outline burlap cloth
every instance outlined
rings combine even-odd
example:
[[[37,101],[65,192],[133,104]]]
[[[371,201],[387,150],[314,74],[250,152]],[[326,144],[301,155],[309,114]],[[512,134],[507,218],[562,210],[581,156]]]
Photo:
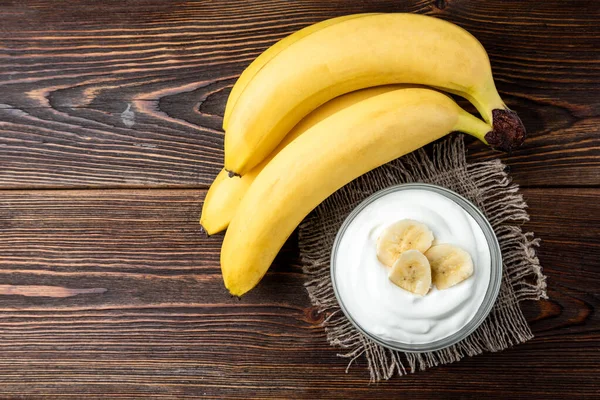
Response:
[[[530,232],[524,234],[520,226],[529,219],[524,199],[505,171],[505,166],[498,160],[467,164],[465,156],[465,148],[462,135],[455,135],[434,145],[431,157],[422,149],[387,164],[357,179],[335,193],[310,214],[299,228],[300,258],[306,278],[305,285],[314,306],[326,316],[323,324],[327,333],[327,339],[331,345],[343,349],[341,356],[349,358],[348,369],[358,357],[365,356],[371,381],[387,380],[395,374],[401,375],[460,360],[466,355],[471,356],[487,351],[496,352],[531,339],[533,336],[519,306],[520,301],[547,298],[545,278],[534,249],[540,243]],[[421,182],[439,185],[450,189],[469,199],[486,215],[498,238],[503,256],[503,278],[498,298],[489,316],[473,334],[457,344],[439,351],[417,354],[392,351],[375,343],[361,334],[347,319],[339,307],[333,291],[330,275],[330,256],[335,236],[345,218],[363,200],[375,192],[389,186],[409,182]]]

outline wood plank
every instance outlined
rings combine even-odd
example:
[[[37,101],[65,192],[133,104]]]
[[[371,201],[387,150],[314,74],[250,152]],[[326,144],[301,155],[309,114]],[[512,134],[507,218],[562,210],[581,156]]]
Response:
[[[519,112],[531,136],[525,147],[508,158],[517,181],[526,186],[600,186],[599,118],[600,60],[597,53],[600,37],[600,7],[597,2],[552,0],[537,2],[517,0],[471,1],[384,1],[337,0],[328,2],[259,0],[248,2],[229,1],[205,2],[169,2],[150,0],[135,2],[52,1],[31,0],[24,2],[5,2],[0,10],[0,188],[206,187],[221,168],[223,137],[220,127],[225,101],[235,79],[256,55],[280,38],[304,26],[326,18],[357,12],[394,11],[428,13],[454,22],[470,30],[488,49],[499,90],[509,106]],[[470,146],[472,160],[499,156],[478,144]]]
[[[262,283],[241,300],[231,298],[222,287],[217,255],[222,236],[202,237],[196,221],[205,192],[201,190],[94,190],[0,191],[0,393],[5,397],[62,396],[104,398],[110,394],[124,398],[181,398],[202,396],[236,398],[379,398],[402,395],[425,400],[432,397],[557,398],[597,396],[596,376],[600,373],[600,320],[598,312],[600,211],[600,189],[527,189],[523,192],[530,206],[531,221],[526,227],[543,240],[539,255],[548,277],[550,301],[522,304],[537,338],[526,344],[495,354],[487,354],[377,385],[370,385],[361,359],[345,374],[346,360],[336,357],[337,350],[329,347],[319,324],[323,319],[311,305],[304,290],[302,272],[293,265],[298,253],[292,239]]]

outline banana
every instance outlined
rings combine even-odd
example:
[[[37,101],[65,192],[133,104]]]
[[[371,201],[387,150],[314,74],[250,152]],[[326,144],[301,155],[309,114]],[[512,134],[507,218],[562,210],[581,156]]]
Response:
[[[470,277],[473,273],[474,268],[472,259],[468,252],[456,246],[448,244],[441,244],[431,247],[425,254],[431,266],[433,284],[440,290],[446,289],[459,283]]]
[[[337,17],[322,21],[306,27],[293,33],[277,42],[262,53],[244,70],[234,85],[231,91],[226,104],[223,120],[223,130],[227,129],[229,119],[233,109],[237,101],[247,85],[262,68],[273,58],[279,53],[294,43],[307,36],[322,29],[340,22],[351,19],[358,18],[369,15],[373,15],[376,13],[365,13],[363,14],[355,14]]]
[[[204,200],[201,213],[200,222],[203,229],[209,236],[225,230],[229,224],[235,213],[237,206],[242,199],[254,178],[250,178],[253,171],[243,177],[235,176],[230,178],[227,171],[224,169],[219,172],[208,191]]]
[[[402,253],[393,265],[388,275],[389,279],[397,286],[415,294],[423,296],[428,293],[432,282],[432,274],[429,261],[419,250],[407,250]]]
[[[408,86],[404,85],[388,85],[361,90],[341,96],[332,100],[318,108],[306,117],[297,125],[291,131],[271,154],[262,162],[242,177],[236,176],[229,178],[228,172],[224,169],[218,174],[206,195],[201,214],[200,223],[208,235],[214,234],[226,229],[234,215],[242,198],[253,181],[274,156],[295,139],[308,129],[331,115],[349,106],[376,95]]]
[[[233,174],[245,174],[267,157],[294,125],[310,112],[327,101],[342,94],[362,88],[394,83],[407,83],[428,85],[462,96],[470,100],[493,129],[486,133],[486,141],[494,148],[508,151],[519,146],[525,138],[525,130],[517,115],[506,107],[496,90],[487,53],[477,39],[460,27],[443,20],[422,15],[397,13],[399,14],[376,14],[345,20],[321,29],[296,41],[273,56],[246,85],[236,102],[229,119],[225,136],[225,168]]]
[[[404,251],[415,249],[423,253],[430,248],[434,239],[433,234],[429,228],[424,224],[410,219],[406,219],[397,222],[389,226],[382,232],[377,241],[376,251],[378,260],[385,265],[391,267]]]
[[[225,285],[233,295],[240,296],[250,290],[260,281],[284,243],[305,216],[321,202],[339,188],[368,171],[414,150],[453,131],[460,131],[471,134],[485,142],[484,136],[490,131],[490,126],[461,109],[450,97],[434,90],[421,88],[409,88],[390,91],[361,101],[342,110],[314,125],[280,151],[262,170],[245,194],[226,232],[221,251],[221,267]]]

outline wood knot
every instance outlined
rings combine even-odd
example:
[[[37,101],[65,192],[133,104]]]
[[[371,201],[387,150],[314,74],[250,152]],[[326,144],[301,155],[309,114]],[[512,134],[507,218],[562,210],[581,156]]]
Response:
[[[446,0],[434,0],[434,6],[439,9],[442,10],[446,8],[448,4],[448,1]]]
[[[305,318],[307,322],[313,325],[320,325],[323,321],[325,316],[321,313],[319,311],[316,307],[311,307],[304,310]]]

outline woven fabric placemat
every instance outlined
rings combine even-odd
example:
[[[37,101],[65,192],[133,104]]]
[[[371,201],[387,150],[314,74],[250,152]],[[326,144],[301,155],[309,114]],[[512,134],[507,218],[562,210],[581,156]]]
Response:
[[[496,352],[531,339],[533,336],[519,306],[520,301],[547,298],[545,277],[534,249],[540,243],[531,232],[524,233],[520,226],[529,220],[525,202],[516,184],[512,183],[500,160],[467,164],[463,135],[449,137],[434,145],[431,156],[421,149],[363,175],[333,194],[307,217],[299,228],[300,259],[306,278],[305,285],[313,305],[326,316],[323,323],[330,344],[343,350],[340,356],[349,358],[348,369],[358,357],[365,356],[371,381],[386,380],[393,376],[424,370],[433,366],[455,362],[466,356],[474,356],[485,351]],[[455,345],[438,351],[417,354],[393,351],[383,347],[361,334],[343,314],[334,295],[330,274],[330,256],[335,236],[346,217],[359,203],[375,192],[393,185],[411,182],[422,182],[442,186],[454,191],[468,199],[484,213],[497,235],[503,258],[503,277],[499,296],[490,314],[474,333]]]

